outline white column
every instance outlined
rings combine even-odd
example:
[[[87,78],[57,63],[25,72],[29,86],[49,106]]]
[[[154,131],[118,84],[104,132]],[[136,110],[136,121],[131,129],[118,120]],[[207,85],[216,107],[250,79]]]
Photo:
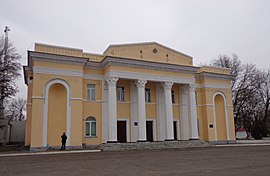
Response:
[[[145,84],[148,82],[145,80],[139,80],[137,81],[138,95],[138,141],[146,141],[146,115],[145,98]]]
[[[173,127],[173,112],[172,101],[171,90],[173,83],[174,82],[165,82],[163,85],[164,89],[165,103],[165,111],[166,127],[166,139],[164,140],[174,140]]]
[[[195,88],[195,84],[190,84],[189,89],[190,105],[190,139],[196,139],[200,138],[198,136],[197,117],[197,110],[196,103]]]
[[[180,119],[181,131],[181,140],[189,140],[190,135],[189,134],[189,99],[188,92],[189,87],[187,85],[184,85],[180,86],[180,115],[181,121]]]
[[[116,90],[116,86],[118,79],[119,78],[114,77],[110,77],[106,79],[106,80],[108,84],[108,121],[109,119],[108,131],[109,135],[108,136],[108,142],[117,142],[117,101]]]

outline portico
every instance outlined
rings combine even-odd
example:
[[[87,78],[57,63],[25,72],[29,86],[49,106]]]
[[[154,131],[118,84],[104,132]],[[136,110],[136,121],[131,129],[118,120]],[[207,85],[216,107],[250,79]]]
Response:
[[[175,82],[169,81],[169,77],[165,80],[155,81],[156,76],[152,76],[148,75],[148,80],[144,79],[137,79],[130,76],[117,75],[117,72],[113,72],[113,76],[107,76],[104,85],[108,87],[105,91],[105,94],[108,94],[108,99],[105,103],[108,101],[108,116],[109,120],[108,127],[108,139],[103,139],[103,142],[117,142],[117,93],[117,80],[129,80],[131,89],[130,88],[131,101],[127,102],[130,106],[132,110],[130,115],[131,119],[129,125],[131,132],[129,136],[132,142],[142,142],[146,141],[146,130],[147,132],[146,123],[147,119],[146,108],[147,103],[145,97],[146,92],[145,92],[147,83],[151,82],[156,84],[155,88],[157,91],[156,98],[157,102],[152,102],[156,108],[157,114],[154,131],[156,135],[153,141],[167,141],[174,140],[174,135],[173,120],[176,119],[181,123],[180,130],[176,130],[178,136],[180,136],[179,140],[199,139],[197,123],[197,116],[196,105],[195,93],[193,80],[191,79],[186,82]],[[172,88],[173,85],[178,85],[179,101],[180,103],[176,105],[181,113],[176,117],[174,116],[173,111]],[[175,81],[173,78],[170,79]]]

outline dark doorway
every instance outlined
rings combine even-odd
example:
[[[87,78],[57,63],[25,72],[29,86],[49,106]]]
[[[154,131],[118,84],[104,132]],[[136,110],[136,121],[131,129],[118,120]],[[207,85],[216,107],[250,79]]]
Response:
[[[153,142],[153,121],[146,121],[146,135],[147,139],[146,140],[150,142]]]
[[[121,143],[127,142],[126,126],[126,121],[117,121],[117,141]]]
[[[174,136],[174,140],[177,140],[177,121],[173,121],[173,126]]]

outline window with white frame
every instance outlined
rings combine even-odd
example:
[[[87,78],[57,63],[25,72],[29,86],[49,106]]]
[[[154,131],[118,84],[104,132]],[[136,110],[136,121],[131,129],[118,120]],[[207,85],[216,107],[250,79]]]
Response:
[[[95,137],[96,135],[96,119],[93,117],[88,117],[85,122],[85,136],[88,137]]]
[[[147,102],[151,102],[151,96],[150,89],[149,88],[145,88],[145,101]]]
[[[117,101],[125,101],[125,94],[124,87],[122,86],[117,86]]]
[[[87,99],[90,100],[96,100],[96,89],[95,84],[87,84]]]
[[[172,103],[175,103],[175,95],[174,90],[171,90]]]

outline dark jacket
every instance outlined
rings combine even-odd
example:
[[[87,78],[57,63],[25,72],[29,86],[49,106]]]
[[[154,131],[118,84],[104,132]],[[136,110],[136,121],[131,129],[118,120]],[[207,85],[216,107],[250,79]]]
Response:
[[[61,137],[62,139],[62,143],[66,143],[67,137],[64,133]]]

